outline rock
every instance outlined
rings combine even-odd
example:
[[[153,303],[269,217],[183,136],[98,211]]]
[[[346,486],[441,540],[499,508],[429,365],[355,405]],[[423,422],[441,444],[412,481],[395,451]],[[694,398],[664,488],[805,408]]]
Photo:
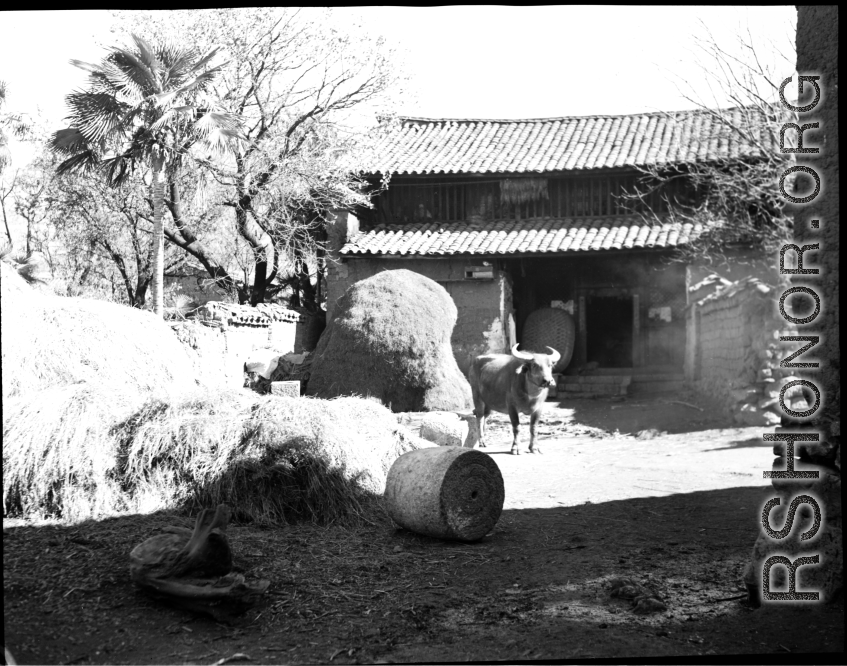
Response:
[[[280,354],[270,349],[259,349],[253,351],[249,354],[245,363],[245,371],[257,374],[265,379],[270,379],[279,362]]]
[[[763,410],[762,413],[762,417],[765,422],[765,426],[777,426],[781,424],[781,415],[771,410]]]
[[[459,412],[457,415],[468,424],[468,432],[463,445],[466,448],[475,448],[479,441],[479,433],[478,422],[473,412],[465,413]]]
[[[768,418],[763,416],[763,412],[755,406],[751,404],[745,404],[733,415],[733,420],[739,425],[747,427],[769,425]]]
[[[767,396],[761,399],[757,404],[759,409],[766,409],[772,406],[778,406],[779,401],[778,392],[775,392],[778,394],[774,397]]]
[[[421,421],[420,430],[421,437],[442,446],[464,446],[468,433],[468,423],[456,414],[449,412],[428,413]]]
[[[294,365],[299,365],[303,363],[310,353],[308,352],[305,352],[297,354],[291,353],[283,355],[282,358],[290,363]]]
[[[747,387],[749,388],[731,389],[729,393],[734,402],[744,402],[752,398],[757,398],[760,392],[756,389]]]
[[[773,372],[770,368],[764,367],[758,370],[758,379],[761,380],[773,377]]]
[[[273,395],[287,397],[300,397],[301,382],[298,380],[293,381],[275,381],[271,383],[271,394]]]

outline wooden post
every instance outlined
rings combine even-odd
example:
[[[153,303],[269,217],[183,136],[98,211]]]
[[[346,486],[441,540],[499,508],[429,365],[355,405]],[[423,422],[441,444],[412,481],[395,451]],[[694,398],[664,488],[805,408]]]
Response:
[[[632,315],[633,319],[632,336],[632,361],[633,367],[639,367],[643,365],[640,318],[640,297],[638,293],[633,293],[632,298]]]
[[[587,329],[586,306],[586,297],[581,294],[578,298],[578,325],[577,348],[579,355],[578,361],[581,366],[587,363]]]

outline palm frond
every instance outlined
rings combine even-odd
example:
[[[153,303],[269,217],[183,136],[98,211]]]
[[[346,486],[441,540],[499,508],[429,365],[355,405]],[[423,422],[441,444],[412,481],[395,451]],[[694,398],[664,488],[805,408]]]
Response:
[[[74,59],[70,59],[69,62],[71,65],[89,72],[93,74],[99,74],[101,71],[101,66],[95,65],[82,61]]]
[[[153,49],[148,42],[136,34],[131,34],[132,38],[138,49],[140,61],[146,66],[149,71],[155,75],[159,80],[159,75],[163,69],[162,64],[156,55]]]
[[[197,49],[193,47],[189,48],[185,48],[170,42],[159,46],[158,55],[163,64],[163,85],[166,89],[172,85],[178,85],[189,74],[195,69],[194,60],[197,56]]]
[[[216,156],[222,156],[230,154],[234,152],[240,142],[246,141],[243,135],[239,130],[218,127],[213,129],[205,134],[200,141],[203,147]]]
[[[216,129],[225,129],[240,132],[242,129],[242,125],[238,116],[228,113],[209,110],[199,118],[195,124],[195,131],[202,137]]]
[[[182,97],[195,90],[201,89],[214,78],[218,71],[218,68],[213,68],[196,76],[176,89],[156,95],[156,101],[159,106],[167,108],[177,98]]]
[[[156,121],[151,124],[149,129],[152,131],[156,131],[165,127],[180,117],[185,117],[193,120],[195,113],[195,108],[192,106],[181,106],[179,107],[174,107],[164,112]]]
[[[134,171],[137,160],[130,154],[125,153],[102,160],[102,168],[108,184],[113,187],[117,187],[125,183]]]
[[[143,94],[159,93],[162,92],[160,81],[155,71],[151,69],[138,57],[129,50],[116,48],[109,58],[125,77],[129,78],[136,83]]]
[[[78,128],[86,137],[90,141],[95,142],[104,140],[106,136],[113,134],[116,130],[120,132],[126,115],[129,110],[129,106],[121,102],[113,95],[101,92],[95,93],[83,91],[72,93],[65,98],[71,112],[70,118],[74,127]]]
[[[192,65],[191,71],[197,71],[201,69],[205,66],[216,56],[220,49],[217,46],[211,49]],[[214,69],[219,69],[221,65]]]
[[[101,161],[99,155],[95,150],[90,149],[86,149],[80,151],[63,161],[57,166],[56,171],[57,175],[62,175],[72,173],[87,173],[97,169],[101,166]]]
[[[48,146],[51,151],[58,154],[67,155],[73,155],[82,151],[89,150],[89,142],[80,130],[74,127],[59,130],[54,133],[49,141]]]

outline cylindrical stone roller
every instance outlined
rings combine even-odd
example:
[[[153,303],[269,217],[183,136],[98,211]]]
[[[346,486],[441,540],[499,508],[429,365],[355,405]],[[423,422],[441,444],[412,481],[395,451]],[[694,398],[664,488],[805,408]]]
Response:
[[[387,475],[385,497],[388,513],[396,523],[409,530],[428,536],[469,542],[479,540],[492,530],[500,516],[504,501],[504,484],[500,470],[490,456],[477,450],[454,447],[431,447],[408,452],[395,461]]]

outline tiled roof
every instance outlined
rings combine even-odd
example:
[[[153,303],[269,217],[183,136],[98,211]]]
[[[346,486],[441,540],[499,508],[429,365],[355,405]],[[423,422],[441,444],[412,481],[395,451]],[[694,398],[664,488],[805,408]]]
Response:
[[[225,322],[226,324],[262,326],[268,326],[274,321],[289,322],[299,322],[302,316],[297,312],[275,304],[259,304],[254,307],[246,305],[233,304],[216,301],[211,301],[200,307],[198,314],[199,318],[206,320]]]
[[[704,233],[703,225],[672,223],[650,224],[631,217],[605,217],[601,218],[541,218],[482,223],[452,222],[447,223],[427,222],[402,225],[380,225],[361,234],[342,248],[340,254],[344,256],[363,255],[446,255],[460,254],[477,255],[531,253],[554,253],[637,248],[672,248],[689,242]]]
[[[707,111],[698,110],[672,113],[648,113],[618,116],[596,116],[517,120],[448,119],[402,118],[377,141],[366,170],[375,173],[419,174],[456,173],[531,173],[654,165],[761,155],[760,150],[733,132]],[[756,112],[745,108],[734,108],[721,111],[735,123],[744,123],[743,115]]]

